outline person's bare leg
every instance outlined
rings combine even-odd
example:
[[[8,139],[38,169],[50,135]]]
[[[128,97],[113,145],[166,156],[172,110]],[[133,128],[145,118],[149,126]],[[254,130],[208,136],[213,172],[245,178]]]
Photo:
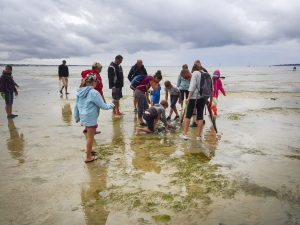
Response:
[[[133,101],[134,107],[134,109],[137,109],[137,101],[135,97],[134,97]]]
[[[177,108],[176,107],[172,110],[175,112],[176,116],[179,116]]]
[[[8,117],[9,116],[12,114],[12,105],[7,105],[6,104],[5,109]]]
[[[202,133],[203,125],[203,120],[197,120],[197,125],[198,123],[197,130],[198,137],[200,137]]]
[[[113,108],[113,115],[117,115],[118,110],[119,106],[118,104],[119,102],[118,101],[113,99],[112,103],[116,106]]]
[[[189,118],[185,118],[184,129],[184,134],[187,135],[188,129],[189,131],[190,120]]]
[[[93,160],[92,155],[92,146],[94,141],[94,137],[96,129],[97,128],[87,128],[86,139],[86,160],[85,160],[86,162],[89,161]]]
[[[170,110],[169,117],[171,118],[172,115],[174,110],[173,109],[172,107]]]

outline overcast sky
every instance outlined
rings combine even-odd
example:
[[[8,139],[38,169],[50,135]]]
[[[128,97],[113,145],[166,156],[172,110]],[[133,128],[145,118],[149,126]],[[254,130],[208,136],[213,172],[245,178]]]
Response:
[[[13,0],[0,0],[0,62],[24,63],[57,64],[62,59],[67,59],[68,64],[90,64],[94,61],[99,61],[105,65],[109,64],[116,54],[122,54],[124,58],[123,65],[132,65],[136,59],[141,58],[148,65],[176,65],[191,62],[199,58],[205,65],[266,65],[284,63],[300,63],[300,0],[177,0],[122,0]]]

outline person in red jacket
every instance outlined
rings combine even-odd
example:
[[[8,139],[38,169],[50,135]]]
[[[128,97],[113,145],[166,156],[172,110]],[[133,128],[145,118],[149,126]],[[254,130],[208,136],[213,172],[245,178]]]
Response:
[[[104,103],[106,103],[106,101],[103,94],[103,85],[102,78],[100,74],[101,70],[102,70],[102,66],[99,62],[95,62],[92,66],[92,69],[83,71],[82,72],[81,74],[83,82],[84,80],[88,74],[93,73],[96,75],[97,83],[95,90],[97,90],[99,92],[103,99]],[[96,131],[95,134],[97,134],[101,133],[100,131]],[[88,132],[86,131],[88,130],[84,129],[83,133]]]
[[[102,66],[99,62],[95,62],[92,66],[92,69],[90,70],[81,71],[83,72],[81,74],[83,81],[87,75],[87,74],[92,73],[96,74],[97,82],[97,87],[96,85],[95,90],[97,90],[99,92],[103,99],[105,103],[106,103],[103,93],[103,85],[102,78],[100,74],[101,70],[102,70]]]

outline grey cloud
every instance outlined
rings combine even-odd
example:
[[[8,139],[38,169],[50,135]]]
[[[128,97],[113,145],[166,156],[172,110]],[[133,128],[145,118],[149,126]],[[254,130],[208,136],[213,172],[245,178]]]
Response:
[[[79,2],[74,0],[66,1],[44,1],[28,0],[25,5],[23,1],[16,1],[0,0],[2,7],[0,20],[0,51],[4,53],[0,55],[0,60],[9,59],[38,58],[54,58],[88,56],[96,53],[118,51],[133,53],[141,51],[166,50],[171,50],[183,48],[193,48],[214,47],[232,45],[249,45],[265,43],[275,43],[281,40],[300,40],[300,32],[298,28],[300,24],[300,5],[299,1],[266,1],[262,2],[257,0],[245,1],[200,1],[188,0],[176,2],[168,0],[162,1],[155,0],[149,1],[96,1],[88,0]]]

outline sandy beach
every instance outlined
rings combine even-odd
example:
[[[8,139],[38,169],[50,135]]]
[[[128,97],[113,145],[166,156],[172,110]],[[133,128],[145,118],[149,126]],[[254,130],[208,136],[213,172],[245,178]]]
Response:
[[[56,67],[20,67],[14,69],[15,79],[20,86],[19,96],[14,101],[14,112],[20,116],[12,120],[7,120],[4,109],[4,100],[0,101],[1,112],[0,117],[0,224],[64,224],[81,225],[104,224],[109,225],[126,224],[220,224],[225,225],[252,224],[293,225],[300,224],[300,71],[293,72],[288,68],[277,67],[253,68],[220,68],[227,76],[223,82],[228,95],[219,99],[220,115],[217,120],[219,132],[215,135],[207,115],[202,141],[195,141],[195,130],[190,128],[191,141],[180,140],[179,135],[182,131],[179,123],[175,132],[144,135],[136,135],[137,119],[132,106],[132,94],[127,81],[121,106],[125,114],[122,118],[112,118],[111,111],[101,111],[98,121],[101,133],[95,136],[95,149],[98,153],[99,159],[95,162],[85,165],[85,138],[82,132],[83,128],[73,120],[73,112],[76,90],[79,84],[81,67],[71,67],[70,94],[68,98],[59,96]],[[169,79],[175,84],[179,68],[161,68],[164,80]],[[104,68],[103,76],[104,92],[107,101],[112,101]],[[153,72],[158,68],[151,68],[149,72]]]

